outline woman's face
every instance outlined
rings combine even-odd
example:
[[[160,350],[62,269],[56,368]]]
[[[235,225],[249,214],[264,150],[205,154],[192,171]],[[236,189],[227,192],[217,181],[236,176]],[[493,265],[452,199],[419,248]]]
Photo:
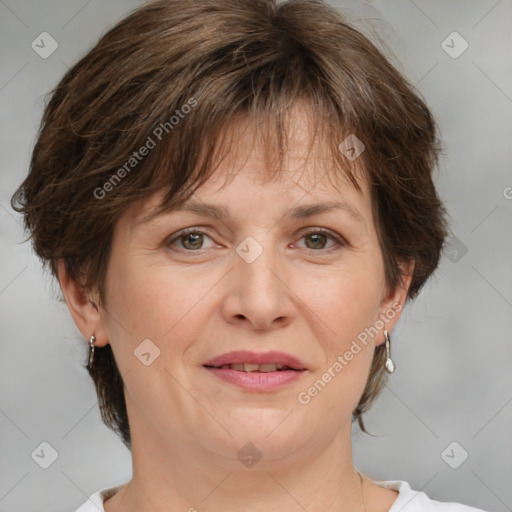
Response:
[[[285,174],[279,181],[265,181],[264,155],[250,132],[239,132],[238,160],[226,158],[215,173],[188,201],[203,207],[207,204],[226,211],[222,219],[191,211],[170,211],[146,223],[142,219],[159,203],[162,193],[138,202],[122,216],[115,227],[106,284],[106,307],[95,327],[99,345],[110,342],[123,380],[133,442],[160,448],[168,454],[180,451],[240,468],[241,455],[258,456],[255,446],[270,465],[285,456],[296,457],[319,451],[336,437],[350,432],[351,415],[365,387],[375,346],[384,340],[382,329],[392,329],[405,298],[405,288],[386,297],[383,261],[372,216],[369,189],[361,180],[362,194],[345,180],[335,187],[326,175],[330,165],[318,148],[306,158],[308,135],[302,127],[309,126],[299,110],[295,115]],[[242,372],[240,367],[213,370],[204,364],[231,351],[249,351],[255,357],[273,350],[300,360],[303,371],[272,371],[268,374]],[[342,203],[342,208],[323,209],[304,216],[306,206]],[[241,168],[229,183],[224,183],[227,168]],[[270,355],[278,364],[282,356]],[[185,227],[195,233],[183,235]]]

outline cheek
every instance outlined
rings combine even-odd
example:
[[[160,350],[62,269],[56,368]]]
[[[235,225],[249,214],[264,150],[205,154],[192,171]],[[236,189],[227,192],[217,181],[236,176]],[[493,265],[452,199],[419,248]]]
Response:
[[[327,287],[324,294],[316,294],[314,299],[316,306],[311,308],[315,313],[316,330],[315,335],[322,345],[325,358],[322,365],[302,389],[302,395],[297,399],[301,405],[306,404],[312,414],[323,415],[325,410],[330,410],[332,414],[325,420],[334,426],[345,419],[347,411],[352,411],[358,402],[366,384],[374,352],[372,339],[368,337],[363,341],[359,337],[374,321],[377,310],[379,286],[375,283],[376,277],[371,272],[359,273],[352,269]]]
[[[112,317],[108,323],[112,331],[124,339],[128,336],[135,342],[148,338],[162,348],[168,340],[187,339],[192,333],[188,336],[184,333],[184,329],[197,329],[201,323],[195,321],[200,310],[199,304],[215,283],[211,276],[203,276],[191,277],[189,273],[176,271],[167,266],[149,264],[141,257],[122,262],[112,268],[108,281],[108,289],[115,291],[110,293],[109,304],[109,311]]]
[[[378,309],[381,280],[369,267],[348,266],[341,271],[333,275],[310,281],[304,279],[301,286],[303,301],[316,315],[318,326],[324,326],[327,338],[332,340],[333,348],[339,348],[348,343],[362,330],[372,324]],[[323,283],[321,287],[317,286],[319,282]]]

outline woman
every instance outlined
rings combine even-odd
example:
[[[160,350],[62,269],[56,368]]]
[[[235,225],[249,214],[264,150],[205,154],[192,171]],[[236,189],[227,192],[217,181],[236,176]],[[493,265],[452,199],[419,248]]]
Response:
[[[63,77],[46,108],[29,175],[13,198],[13,207],[23,212],[36,251],[58,279],[73,320],[91,347],[87,368],[95,384],[103,418],[133,453],[133,478],[123,486],[98,490],[78,511],[235,510],[381,511],[478,510],[462,505],[440,503],[412,490],[406,481],[375,482],[356,471],[352,460],[351,425],[356,420],[365,433],[363,416],[382,390],[386,374],[395,371],[390,349],[391,334],[407,300],[413,300],[437,266],[447,231],[444,209],[431,179],[440,150],[431,113],[413,89],[367,38],[346,23],[338,12],[320,1],[228,0],[164,1],[147,4],[116,25]]]

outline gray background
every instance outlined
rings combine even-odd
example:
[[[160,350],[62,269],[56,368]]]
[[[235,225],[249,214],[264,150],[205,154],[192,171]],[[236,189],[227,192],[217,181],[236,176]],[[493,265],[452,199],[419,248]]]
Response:
[[[377,480],[403,479],[437,500],[461,502],[492,511],[512,510],[512,374],[511,370],[512,288],[512,63],[512,0],[333,2],[335,6],[342,7],[368,36],[376,29],[398,60],[399,69],[419,88],[438,120],[447,152],[436,179],[450,214],[453,238],[435,277],[405,311],[393,336],[393,356],[398,368],[367,419],[367,427],[376,437],[365,436],[354,426],[354,456],[357,469]],[[102,424],[92,381],[80,365],[85,364],[88,347],[72,323],[65,305],[58,301],[58,287],[44,274],[28,243],[24,243],[20,216],[10,209],[9,198],[25,176],[46,93],[54,87],[67,68],[86,52],[107,29],[140,3],[135,0],[67,0],[0,0],[2,61],[0,91],[2,123],[0,193],[0,306],[1,380],[0,511],[55,512],[74,510],[99,488],[126,482],[131,476],[131,456],[118,438]],[[60,46],[44,60],[30,46],[43,31],[49,32]],[[56,450],[58,457],[48,469],[42,469],[30,455],[45,441]],[[457,59],[448,55],[441,43],[455,30],[470,44]],[[469,457],[455,470],[444,461],[459,464],[464,449]],[[452,52],[460,48],[461,40],[454,40]],[[456,441],[454,451],[444,449]]]

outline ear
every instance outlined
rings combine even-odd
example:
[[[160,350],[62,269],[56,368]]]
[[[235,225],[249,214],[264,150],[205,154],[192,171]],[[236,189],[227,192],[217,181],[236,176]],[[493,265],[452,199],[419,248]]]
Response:
[[[69,276],[65,266],[64,259],[58,260],[58,278],[69,310],[75,324],[87,341],[93,333],[96,338],[95,346],[103,346],[108,344],[103,316],[98,305],[98,299],[92,294],[88,293],[77,283]]]
[[[399,283],[394,291],[388,294],[382,299],[378,317],[376,319],[376,325],[379,320],[384,324],[380,333],[376,338],[375,347],[385,342],[385,337],[382,331],[386,330],[390,333],[398,321],[405,306],[408,291],[411,283],[415,265],[414,260],[400,264],[402,284]]]

